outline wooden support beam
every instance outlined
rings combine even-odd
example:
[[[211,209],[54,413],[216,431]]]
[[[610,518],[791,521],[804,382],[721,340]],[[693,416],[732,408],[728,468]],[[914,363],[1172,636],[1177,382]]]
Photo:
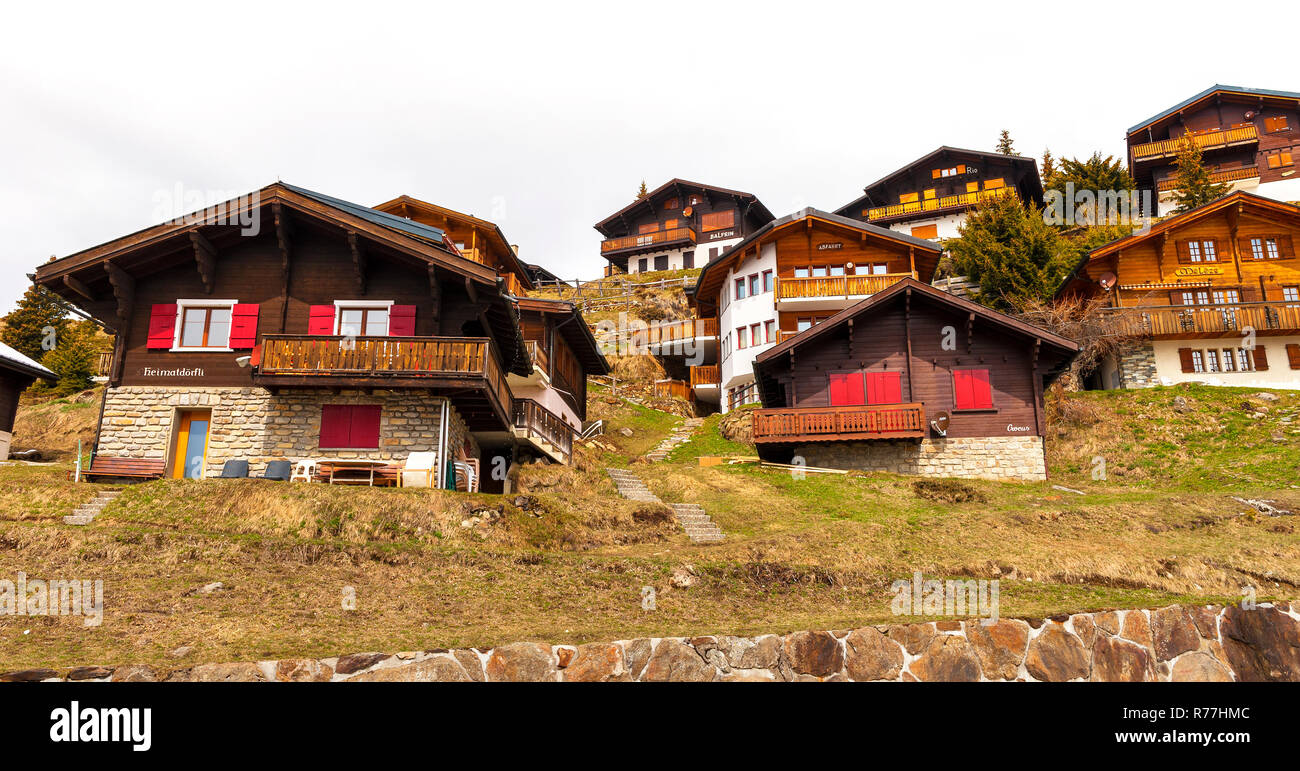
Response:
[[[135,295],[135,279],[119,266],[110,261],[104,263],[117,305],[116,312],[119,322],[116,329],[116,337],[113,364],[110,374],[110,384],[114,386],[120,385],[129,338],[129,320],[133,310]]]
[[[193,246],[196,263],[205,294],[211,294],[214,288],[215,280],[215,270],[217,251],[210,241],[196,230],[189,233]]]
[[[280,321],[279,330],[281,334],[287,332],[287,311],[291,276],[293,228],[287,211],[278,202],[273,205],[273,212],[277,243],[280,254],[282,287]]]
[[[905,291],[905,325],[906,357],[905,361],[908,386],[908,397],[909,401],[915,401],[916,397],[914,392],[912,360],[913,356],[910,320],[910,303],[912,290],[909,286]]]
[[[438,279],[436,269],[431,263],[428,267],[428,277],[432,306],[431,312],[433,323],[433,330],[435,335],[439,334],[441,330],[441,306],[442,292],[441,285]]]
[[[1041,339],[1035,338],[1031,351],[1031,371],[1034,415],[1036,432],[1040,436],[1044,435],[1046,430],[1045,419],[1041,404],[1043,400],[1042,378],[1039,369],[1039,360],[1041,349]]]
[[[973,344],[973,324],[975,320],[975,314],[972,312],[968,314],[966,329],[967,335],[967,353],[969,356],[972,352]]]
[[[364,296],[366,292],[366,256],[361,246],[359,237],[357,233],[349,231],[347,235],[353,264],[355,281],[360,296]]]
[[[1241,263],[1241,257],[1238,239],[1238,233],[1242,206],[1240,202],[1229,208],[1225,212],[1230,234],[1230,248],[1235,268],[1237,280],[1240,284],[1243,279]]]
[[[91,302],[95,302],[97,298],[87,285],[72,276],[64,276],[62,280],[65,286],[82,297]]]

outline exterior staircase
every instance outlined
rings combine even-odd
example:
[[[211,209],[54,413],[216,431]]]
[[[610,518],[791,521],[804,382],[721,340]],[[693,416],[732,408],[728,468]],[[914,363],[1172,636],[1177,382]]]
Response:
[[[688,418],[673,429],[669,436],[662,441],[644,457],[651,461],[656,462],[664,460],[674,449],[688,441],[703,422],[703,418]]]
[[[85,525],[90,523],[97,515],[101,513],[105,506],[122,492],[121,488],[101,489],[95,498],[78,506],[71,515],[65,516],[63,520],[65,524],[74,525]]]
[[[691,541],[699,543],[715,543],[724,540],[725,536],[699,504],[671,503],[667,504],[672,510]],[[607,468],[606,470],[622,497],[632,500],[659,503],[663,503],[633,472],[623,469]]]

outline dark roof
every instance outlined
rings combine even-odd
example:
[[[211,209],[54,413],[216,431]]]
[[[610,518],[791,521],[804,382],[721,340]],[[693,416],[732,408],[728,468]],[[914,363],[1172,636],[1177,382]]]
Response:
[[[545,313],[554,313],[569,316],[557,326],[584,366],[584,371],[589,374],[606,375],[611,372],[610,365],[600,350],[600,346],[576,305],[569,301],[555,299],[526,297],[517,299],[516,302],[521,312],[530,310]]]
[[[1015,318],[969,300],[948,293],[910,278],[906,278],[885,289],[840,311],[826,320],[796,335],[781,342],[756,356],[754,360],[755,368],[828,332],[849,319],[885,303],[897,296],[909,291],[922,298],[952,307],[957,310],[975,314],[979,317],[1025,336],[1040,339],[1069,353],[1077,352],[1080,347],[1077,343]]]
[[[331,196],[281,182],[282,187],[355,215],[375,224],[427,240],[445,248],[445,233],[441,229]]]
[[[678,186],[713,191],[724,195],[737,197],[751,200],[758,210],[755,214],[760,221],[766,221],[772,219],[773,215],[754,194],[686,180],[677,177],[650,191],[643,197],[639,198],[592,226],[606,236],[605,227],[614,220],[623,216],[632,210],[648,201],[652,200],[671,187]]]
[[[27,356],[5,344],[0,342],[0,369],[5,369],[36,378],[40,378],[56,382],[60,376]]]
[[[1127,129],[1126,134],[1131,134],[1137,131],[1174,114],[1208,97],[1220,92],[1239,94],[1248,96],[1269,97],[1300,100],[1300,93],[1287,91],[1229,86],[1216,84],[1209,88]]]
[[[993,151],[984,151],[965,149],[948,146],[941,146],[935,150],[914,160],[879,179],[863,188],[864,192],[883,184],[923,163],[936,156],[944,153],[970,155],[980,157],[990,157],[1002,160],[1017,161],[1032,164],[1036,167],[1036,160],[1025,156],[1013,155],[1007,155]]]

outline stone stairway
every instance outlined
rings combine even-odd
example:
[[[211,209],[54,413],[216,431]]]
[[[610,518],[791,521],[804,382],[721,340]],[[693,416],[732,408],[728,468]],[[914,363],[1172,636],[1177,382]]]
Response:
[[[671,508],[690,539],[698,543],[713,543],[723,541],[725,536],[699,504],[671,503],[667,505]],[[624,469],[606,468],[607,472],[622,497],[632,500],[663,503],[633,472]]]
[[[674,428],[670,434],[644,457],[653,462],[662,461],[677,447],[690,440],[696,430],[703,422],[703,418],[689,418]]]
[[[119,488],[100,490],[94,499],[77,507],[72,514],[63,518],[64,524],[77,525],[85,525],[90,523],[97,515],[101,513],[105,506],[123,491]]]

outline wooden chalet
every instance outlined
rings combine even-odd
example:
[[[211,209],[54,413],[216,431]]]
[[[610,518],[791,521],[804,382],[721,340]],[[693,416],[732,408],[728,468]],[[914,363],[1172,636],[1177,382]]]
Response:
[[[702,267],[738,241],[773,219],[771,213],[754,194],[674,178],[594,225],[602,235],[601,254],[616,271],[629,273]]]
[[[1058,292],[1058,296],[1106,297],[1112,331],[1132,340],[1122,355],[1105,363],[1090,383],[1095,387],[1135,387],[1191,381],[1243,386],[1300,387],[1300,264],[1295,251],[1300,239],[1300,207],[1240,191],[1188,212],[1161,220],[1146,231],[1099,247],[1087,254]]]
[[[58,379],[58,375],[25,355],[7,345],[0,343],[0,462],[9,458],[15,420],[21,394],[39,378],[55,384]]]
[[[1296,174],[1295,159],[1300,150],[1300,93],[1294,92],[1216,85],[1127,129],[1126,138],[1129,168],[1139,188],[1150,192],[1159,202],[1159,215],[1167,214],[1174,206],[1170,195],[1175,186],[1176,157],[1181,140],[1190,135],[1203,152],[1203,160],[1214,181],[1231,185],[1236,190],[1252,192],[1279,200],[1300,201],[1300,178]]]
[[[412,451],[439,452],[441,481],[451,481],[441,470],[455,460],[480,468],[483,490],[502,489],[503,477],[487,473],[488,463],[509,465],[529,453],[567,460],[567,439],[533,440],[581,425],[535,409],[520,409],[510,383],[536,377],[538,357],[553,353],[526,339],[514,286],[528,287],[529,278],[510,252],[493,251],[494,227],[483,229],[485,244],[470,236],[471,257],[441,228],[279,182],[238,199],[39,266],[34,281],[81,307],[117,332],[96,449],[97,456],[145,459],[157,463],[157,475],[202,477],[219,474],[226,460],[247,459],[255,472],[274,459],[352,460],[399,465]],[[587,366],[604,372],[604,361],[578,337],[566,378],[583,381]],[[243,228],[233,211],[258,224]]]
[[[1031,158],[943,146],[864,187],[864,195],[836,210],[837,214],[906,233],[918,238],[937,239],[954,237],[967,212],[982,200],[1009,195],[1042,206],[1043,189],[1035,160]]]
[[[1033,480],[1045,478],[1042,438],[1046,430],[1042,392],[1079,351],[1076,343],[905,276],[881,291],[838,312],[825,321],[775,345],[754,358],[753,369],[763,407],[753,412],[753,434],[760,456],[772,461],[836,468],[857,468],[929,475]]]

